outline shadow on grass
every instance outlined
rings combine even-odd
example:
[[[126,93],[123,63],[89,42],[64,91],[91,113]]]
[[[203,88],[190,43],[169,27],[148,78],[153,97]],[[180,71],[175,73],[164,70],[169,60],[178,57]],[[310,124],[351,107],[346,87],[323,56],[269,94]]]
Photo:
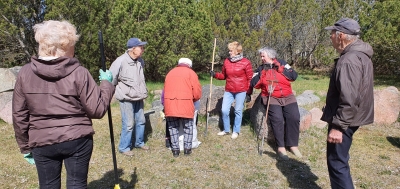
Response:
[[[316,175],[311,172],[311,170],[308,165],[295,159],[290,158],[289,160],[278,160],[276,164],[276,166],[286,178],[289,184],[290,189],[291,188],[299,188],[316,189],[320,189],[322,188],[315,183],[315,181],[319,179]],[[274,153],[266,151],[262,152],[272,158],[277,158],[277,155]]]
[[[243,109],[242,114],[242,118],[241,127],[249,125],[251,125],[250,114],[251,108],[247,109]],[[232,106],[231,106],[229,114],[230,124],[231,131],[233,131],[233,127],[235,122],[235,108]],[[219,115],[218,126],[221,131],[224,130],[224,126],[222,117],[222,113],[217,114]],[[222,99],[217,102],[221,101],[221,105],[222,103]]]
[[[394,146],[398,148],[400,148],[400,138],[398,137],[386,137],[389,142]]]
[[[104,174],[103,178],[96,180],[93,181],[88,184],[88,189],[107,189],[114,188],[115,186],[115,182],[114,171],[112,170],[113,171],[108,171],[108,172]],[[118,183],[121,189],[131,189],[135,188],[136,183],[138,182],[136,170],[136,168],[135,166],[133,174],[131,176],[131,180],[130,182],[123,180],[119,179]],[[119,169],[117,170],[119,178],[123,173],[123,169]]]

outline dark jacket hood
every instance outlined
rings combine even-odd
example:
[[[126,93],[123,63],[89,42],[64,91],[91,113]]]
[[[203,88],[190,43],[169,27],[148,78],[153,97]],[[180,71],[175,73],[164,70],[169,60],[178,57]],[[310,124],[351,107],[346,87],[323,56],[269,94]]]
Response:
[[[56,59],[50,60],[45,60],[39,59],[39,58],[35,56],[31,58],[31,67],[34,73],[40,77],[40,78],[53,80],[57,80],[63,78],[67,76],[78,67],[81,66],[79,62],[76,58],[60,57]]]
[[[357,40],[347,46],[342,53],[342,55],[348,52],[353,51],[357,51],[361,52],[365,54],[370,58],[372,58],[373,52],[373,48],[367,43],[366,43],[359,39],[357,39]]]

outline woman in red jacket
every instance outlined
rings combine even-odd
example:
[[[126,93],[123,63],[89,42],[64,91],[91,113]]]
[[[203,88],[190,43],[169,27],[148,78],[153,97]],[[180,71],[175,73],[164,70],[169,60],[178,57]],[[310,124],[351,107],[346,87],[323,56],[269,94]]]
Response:
[[[257,89],[261,89],[261,96],[264,105],[267,105],[269,100],[269,104],[268,119],[271,123],[277,146],[278,147],[277,152],[280,157],[284,159],[288,159],[285,146],[288,146],[293,153],[298,157],[302,156],[298,149],[300,119],[300,115],[296,98],[292,91],[291,82],[297,79],[297,73],[285,61],[276,59],[277,54],[275,50],[268,47],[264,47],[258,51],[263,63],[256,71],[256,73],[251,82],[251,86]]]
[[[237,41],[230,43],[229,42],[228,46],[230,57],[224,60],[224,64],[222,68],[222,72],[218,73],[210,71],[210,75],[215,78],[221,80],[226,80],[225,91],[222,104],[222,117],[224,126],[224,130],[217,134],[221,136],[228,134],[230,131],[230,120],[229,116],[231,105],[235,99],[235,118],[233,128],[233,132],[231,138],[236,139],[240,133],[240,129],[242,121],[242,112],[244,105],[245,99],[251,97],[246,95],[247,90],[248,90],[253,73],[251,63],[248,59],[243,57],[242,51],[242,47]]]
[[[195,109],[194,102],[198,101],[201,97],[201,85],[199,82],[197,74],[191,69],[192,65],[192,61],[187,58],[180,58],[177,67],[173,68],[166,76],[164,86],[164,108],[167,124],[169,129],[171,144],[171,149],[174,157],[178,157],[180,153],[179,138],[179,128],[181,123],[183,125],[184,135],[184,155],[190,155],[192,152],[193,127],[194,123],[193,121]]]

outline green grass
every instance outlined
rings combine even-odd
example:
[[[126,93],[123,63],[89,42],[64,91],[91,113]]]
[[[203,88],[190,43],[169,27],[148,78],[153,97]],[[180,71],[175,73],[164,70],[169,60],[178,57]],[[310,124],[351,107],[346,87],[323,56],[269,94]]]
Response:
[[[249,124],[242,125],[240,136],[235,140],[231,140],[229,135],[220,137],[215,134],[220,130],[217,126],[208,126],[208,135],[204,136],[205,122],[204,116],[200,116],[198,127],[198,138],[202,143],[199,148],[193,150],[193,154],[189,157],[181,156],[174,159],[171,153],[164,145],[165,126],[163,122],[152,126],[152,131],[148,136],[147,144],[151,149],[147,151],[134,149],[135,157],[127,157],[117,153],[117,161],[120,187],[124,189],[129,188],[267,188],[275,189],[298,188],[310,189],[330,188],[328,173],[326,165],[326,129],[320,129],[313,127],[300,134],[299,147],[304,157],[300,159],[289,153],[290,160],[286,161],[278,160],[272,146],[265,144],[263,156],[258,155],[256,139]],[[350,151],[351,158],[350,163],[354,183],[357,188],[373,189],[378,188],[400,188],[400,122],[390,125],[370,125],[360,128],[354,136],[354,142]],[[38,180],[35,167],[29,164],[24,160],[17,147],[12,126],[0,121],[2,152],[0,155],[0,182],[3,188],[38,188]],[[93,126],[96,132],[94,136],[94,148],[88,178],[89,188],[96,189],[114,188],[114,176],[107,117],[97,120],[93,120]],[[322,97],[327,88],[329,78],[310,75],[301,75],[298,80],[293,83],[293,87],[297,94],[301,94],[304,90],[313,90]],[[119,106],[116,102],[112,107],[115,144],[118,145],[121,122]],[[152,84],[148,82],[148,88],[152,90],[159,89],[160,83]],[[62,172],[62,188],[65,188],[65,170]],[[205,76],[201,83],[209,83],[209,77]],[[249,114],[245,114],[243,118],[248,120]],[[322,103],[314,105],[320,107]]]

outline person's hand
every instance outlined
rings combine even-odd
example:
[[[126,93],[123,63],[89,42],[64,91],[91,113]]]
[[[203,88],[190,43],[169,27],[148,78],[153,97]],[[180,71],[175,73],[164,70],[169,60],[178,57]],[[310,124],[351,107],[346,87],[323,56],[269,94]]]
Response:
[[[279,62],[276,60],[274,60],[273,63],[273,67],[280,73],[282,73],[284,69],[284,66],[281,66],[280,62]]]
[[[339,130],[332,128],[329,133],[328,136],[327,141],[330,143],[342,143],[343,133]]]
[[[276,61],[273,61],[273,65],[277,67],[280,67],[281,66],[280,62]]]
[[[245,99],[246,103],[249,103],[251,100],[251,96],[248,94],[246,94],[246,98]]]
[[[100,74],[99,77],[100,82],[102,80],[106,80],[110,82],[111,83],[113,79],[113,77],[112,73],[108,70],[107,69],[105,73],[101,68],[99,71]]]
[[[30,164],[34,165],[35,163],[35,162],[31,153],[27,153],[29,154],[24,154],[24,159]]]
[[[215,77],[215,72],[212,70],[210,70],[210,75],[211,77]]]

